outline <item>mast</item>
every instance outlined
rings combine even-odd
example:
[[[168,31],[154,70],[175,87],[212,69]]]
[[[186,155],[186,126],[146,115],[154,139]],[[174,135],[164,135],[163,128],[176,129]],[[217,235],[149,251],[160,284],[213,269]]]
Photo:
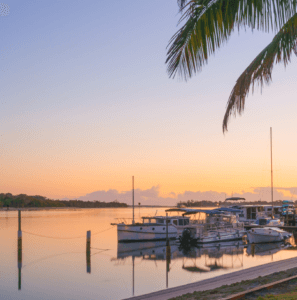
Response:
[[[271,193],[272,209],[272,219],[274,214],[273,198],[273,172],[272,157],[272,127],[270,127],[270,141],[271,157]]]
[[[135,223],[134,218],[134,176],[132,176],[132,199],[133,213],[133,218],[132,223],[133,225]]]

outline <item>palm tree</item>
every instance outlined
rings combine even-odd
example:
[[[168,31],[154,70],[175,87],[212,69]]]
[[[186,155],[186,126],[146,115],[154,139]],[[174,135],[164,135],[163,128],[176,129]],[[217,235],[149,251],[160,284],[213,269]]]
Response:
[[[174,77],[177,73],[186,80],[201,70],[203,66],[207,63],[209,56],[213,53],[227,41],[235,29],[239,29],[249,27],[267,32],[272,31],[277,32],[270,44],[262,50],[244,71],[237,80],[233,88],[229,97],[226,110],[223,121],[223,132],[227,131],[229,119],[231,115],[241,114],[244,110],[245,100],[251,88],[253,93],[255,84],[258,84],[261,88],[266,84],[270,84],[272,77],[272,71],[274,64],[282,62],[287,66],[293,51],[297,56],[297,0],[178,0],[178,2],[182,16],[179,23],[185,23],[175,34],[171,39],[168,46],[167,60],[169,77]]]

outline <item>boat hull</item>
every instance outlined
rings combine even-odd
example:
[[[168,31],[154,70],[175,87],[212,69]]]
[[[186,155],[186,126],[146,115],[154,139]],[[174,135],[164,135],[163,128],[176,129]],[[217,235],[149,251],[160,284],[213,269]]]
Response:
[[[268,235],[252,233],[248,232],[247,234],[249,243],[270,243],[279,242],[283,241],[283,237],[280,235]]]
[[[204,236],[200,238],[198,238],[197,243],[200,244],[212,243],[221,242],[234,241],[238,240],[242,240],[246,233],[244,232],[235,232],[233,233],[229,233],[219,234]]]
[[[118,224],[117,227],[118,238],[118,242],[132,242],[147,241],[151,241],[166,240],[166,226],[154,225],[146,225],[142,224],[138,225],[126,225]],[[178,234],[177,229],[172,226],[168,226],[168,239],[176,239]]]
[[[248,239],[249,243],[269,243],[285,241],[286,240],[292,236],[293,235],[289,233],[276,227],[264,227],[262,228],[254,228],[248,231],[247,234]]]

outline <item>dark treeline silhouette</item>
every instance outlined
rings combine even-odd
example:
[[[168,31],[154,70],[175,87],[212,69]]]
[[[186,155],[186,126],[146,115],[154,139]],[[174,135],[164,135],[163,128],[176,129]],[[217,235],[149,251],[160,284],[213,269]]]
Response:
[[[240,205],[244,204],[249,205],[271,205],[272,203],[270,202],[265,201],[261,200],[255,201],[242,201],[238,202],[234,201],[216,201],[204,200],[200,201],[194,200],[190,200],[186,201],[181,201],[176,205],[179,207],[183,206],[188,207],[214,207],[223,206]],[[273,203],[276,207],[277,206],[282,206],[282,201],[284,200],[275,200]],[[297,199],[293,204],[297,205]]]
[[[7,194],[1,193],[0,196],[0,208],[5,207],[23,208],[30,207],[70,207],[89,208],[112,207],[127,207],[128,205],[124,203],[121,203],[116,200],[112,202],[91,201],[73,200],[52,200],[42,196],[36,195],[38,196],[29,196],[25,194],[15,195],[8,193]]]

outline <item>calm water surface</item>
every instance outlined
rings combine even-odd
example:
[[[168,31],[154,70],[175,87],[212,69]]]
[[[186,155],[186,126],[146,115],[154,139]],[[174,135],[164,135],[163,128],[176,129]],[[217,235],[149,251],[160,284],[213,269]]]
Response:
[[[131,218],[131,208],[115,209],[86,209],[35,211],[22,211],[22,220],[23,242],[21,277],[19,277],[17,246],[17,240],[18,220],[16,211],[0,211],[0,281],[1,299],[121,299],[167,288],[198,281],[235,271],[296,256],[297,252],[289,249],[284,249],[282,245],[262,245],[256,247],[254,256],[251,255],[251,249],[238,242],[198,249],[194,249],[185,255],[176,245],[172,244],[171,249],[170,262],[166,260],[166,248],[164,242],[152,243],[118,244],[116,227],[110,225],[117,218]],[[134,213],[137,217],[157,214],[164,215],[165,208],[137,208]],[[86,249],[86,230],[92,231],[90,269],[87,268]]]

